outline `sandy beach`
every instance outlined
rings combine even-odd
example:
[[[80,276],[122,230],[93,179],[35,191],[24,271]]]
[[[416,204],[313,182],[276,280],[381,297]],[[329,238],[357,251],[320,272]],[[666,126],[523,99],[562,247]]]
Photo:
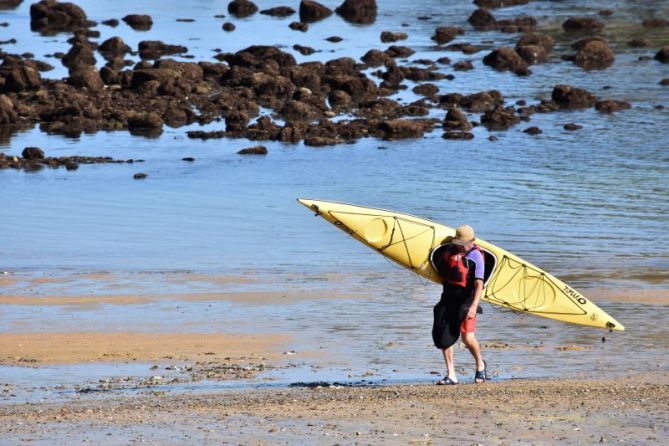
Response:
[[[120,444],[243,444],[247,445],[292,444],[306,441],[310,444],[446,444],[463,445],[494,444],[661,444],[669,433],[669,376],[664,372],[610,380],[527,380],[453,386],[411,385],[405,386],[312,388],[287,388],[207,394],[165,395],[159,392],[127,397],[99,398],[84,398],[64,404],[55,403],[0,405],[0,432],[4,444],[51,444],[56,437],[59,444],[91,443]]]

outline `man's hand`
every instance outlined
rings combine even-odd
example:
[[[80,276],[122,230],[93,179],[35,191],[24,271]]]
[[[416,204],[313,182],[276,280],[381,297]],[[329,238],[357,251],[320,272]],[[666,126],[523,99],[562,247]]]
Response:
[[[477,310],[477,305],[475,304],[469,307],[467,314],[467,319],[472,319],[476,318]]]

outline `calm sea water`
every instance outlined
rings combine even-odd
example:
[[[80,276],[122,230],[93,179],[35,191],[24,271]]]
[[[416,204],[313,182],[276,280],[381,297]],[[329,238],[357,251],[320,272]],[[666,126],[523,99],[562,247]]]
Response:
[[[311,347],[333,343],[359,365],[376,363],[383,373],[425,371],[435,357],[429,341],[430,308],[439,291],[434,287],[420,287],[417,278],[388,264],[382,258],[310,214],[294,200],[299,197],[328,199],[403,211],[453,226],[466,222],[475,227],[479,236],[535,263],[580,288],[668,288],[669,279],[669,143],[665,136],[669,112],[669,90],[657,83],[669,75],[669,66],[639,56],[652,56],[669,38],[667,29],[644,31],[639,22],[657,10],[659,18],[668,16],[668,2],[544,1],[493,11],[499,19],[527,13],[538,18],[540,30],[553,34],[559,43],[550,62],[532,68],[534,75],[524,78],[491,70],[480,62],[487,49],[515,43],[516,35],[473,32],[465,23],[475,5],[458,1],[379,1],[379,19],[371,26],[350,25],[335,16],[311,26],[307,34],[291,31],[287,25],[297,17],[278,19],[257,14],[247,19],[232,19],[238,30],[225,34],[214,14],[226,14],[227,1],[168,1],[122,2],[77,1],[94,21],[122,17],[129,13],[150,13],[156,23],[150,32],[134,32],[123,23],[116,29],[100,26],[101,40],[118,34],[134,48],[140,40],[155,39],[186,45],[196,60],[210,60],[215,48],[233,52],[252,44],[282,45],[300,61],[362,56],[369,48],[385,48],[378,36],[382,30],[405,31],[411,37],[402,43],[418,51],[410,59],[443,57],[473,60],[475,70],[455,73],[455,81],[436,81],[441,93],[500,89],[510,103],[523,98],[530,103],[549,97],[554,84],[567,83],[590,90],[601,97],[630,100],[633,109],[608,116],[589,110],[538,115],[507,131],[492,133],[500,139],[490,143],[488,130],[476,127],[474,141],[445,141],[438,130],[422,139],[390,142],[366,138],[352,145],[314,149],[299,144],[265,143],[270,153],[265,157],[241,157],[235,152],[256,143],[242,140],[190,140],[184,135],[190,128],[166,129],[159,139],[147,139],[120,132],[85,135],[78,139],[49,136],[36,129],[20,132],[0,146],[1,152],[17,155],[27,146],[40,146],[49,155],[105,155],[146,160],[139,164],[81,166],[76,172],[48,169],[35,173],[0,170],[0,270],[25,277],[56,276],[102,270],[149,286],[141,291],[164,290],[163,272],[194,272],[270,277],[273,287],[330,287],[335,291],[367,291],[373,296],[365,301],[331,300],[293,304],[280,311],[270,306],[232,308],[222,301],[206,308],[199,304],[188,305],[174,320],[211,329],[243,329],[240,320],[265,318],[267,330],[294,331]],[[538,318],[520,319],[495,312],[482,322],[491,342],[516,342],[528,348],[498,353],[497,364],[510,377],[517,363],[540,369],[539,375],[564,374],[564,364],[591,364],[581,352],[554,354],[553,346],[576,343],[599,345],[602,332],[555,324]],[[43,329],[46,319],[60,329],[95,329],[99,320],[130,331],[170,303],[111,310],[104,306],[77,316],[63,309],[11,307],[2,315],[4,328]],[[606,71],[586,72],[558,58],[575,37],[566,36],[559,26],[568,15],[593,14],[606,7],[616,10],[604,32],[616,53],[616,63]],[[626,347],[658,348],[667,333],[660,326],[648,327],[644,321],[651,314],[667,315],[651,307],[611,302],[602,306],[635,332],[642,325],[648,338],[634,337],[633,344],[594,348],[600,371],[619,364]],[[11,23],[0,36],[17,37],[18,44],[2,46],[5,51],[35,53],[37,58],[69,48],[65,34],[45,38],[29,31],[29,1],[16,10],[0,12],[0,20]],[[480,45],[485,51],[468,56],[435,48],[429,38],[437,25],[464,25],[468,32],[457,40]],[[623,362],[623,369],[656,367],[656,359],[652,355]],[[654,45],[651,49],[630,49],[624,42],[641,35],[650,37]],[[351,280],[314,285],[314,279],[325,273],[340,273]],[[306,58],[291,50],[293,43],[309,45],[320,51]],[[298,1],[258,1],[260,8],[289,4],[297,8]],[[56,59],[45,59],[57,66],[47,77],[59,77],[67,74]],[[561,127],[570,121],[582,124],[583,130],[568,133]],[[7,286],[4,292],[34,292],[32,286]],[[521,132],[532,124],[544,131],[533,137]],[[530,339],[551,344],[539,354]],[[345,39],[335,45],[323,39],[336,34]],[[398,97],[403,101],[416,100],[409,89]],[[145,181],[133,181],[134,172],[148,173]],[[186,155],[197,159],[193,164],[180,161]],[[183,17],[196,19],[194,23],[175,22]],[[224,129],[223,121],[205,129]],[[412,348],[417,338],[421,343],[417,354]],[[94,286],[76,292],[99,292]],[[335,8],[340,1],[321,2]],[[406,324],[396,322],[400,313]]]

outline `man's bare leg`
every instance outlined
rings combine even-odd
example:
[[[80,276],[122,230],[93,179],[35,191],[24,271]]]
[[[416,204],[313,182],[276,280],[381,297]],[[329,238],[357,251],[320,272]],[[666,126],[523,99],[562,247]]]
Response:
[[[470,352],[474,358],[476,362],[476,370],[480,371],[484,370],[485,366],[481,355],[480,346],[476,338],[474,333],[463,333],[462,338],[463,342]],[[479,379],[475,382],[481,382]]]
[[[447,377],[456,382],[457,380],[455,371],[454,366],[454,348],[455,347],[451,346],[442,350],[445,362],[447,367],[448,373]]]

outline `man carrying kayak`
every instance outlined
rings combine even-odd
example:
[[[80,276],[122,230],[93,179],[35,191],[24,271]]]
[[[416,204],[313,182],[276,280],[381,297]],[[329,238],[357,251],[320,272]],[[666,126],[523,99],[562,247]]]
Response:
[[[481,383],[486,381],[486,363],[482,358],[479,344],[475,336],[476,320],[480,299],[483,291],[485,266],[483,253],[475,243],[475,232],[469,225],[461,225],[456,230],[455,236],[435,252],[434,263],[443,279],[443,290],[440,301],[434,308],[434,321],[432,335],[435,346],[441,350],[447,367],[447,375],[436,383],[440,385],[451,385],[458,384],[454,364],[454,350],[453,346],[461,334],[463,342],[475,359],[476,365],[475,382]]]

